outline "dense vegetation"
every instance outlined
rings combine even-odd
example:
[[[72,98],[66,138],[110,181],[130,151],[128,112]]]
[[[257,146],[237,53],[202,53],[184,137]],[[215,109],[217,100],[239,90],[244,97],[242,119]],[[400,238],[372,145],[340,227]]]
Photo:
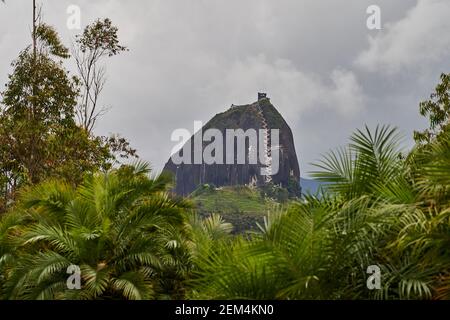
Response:
[[[78,61],[80,76],[70,76],[61,61],[69,58],[69,52],[60,42],[54,28],[41,23],[33,34],[34,46],[24,49],[13,64],[13,71],[2,97],[0,120],[0,213],[0,299],[333,299],[450,299],[450,75],[443,75],[435,93],[420,106],[420,113],[430,118],[430,129],[415,134],[417,144],[412,150],[403,150],[398,129],[387,126],[357,130],[351,137],[348,146],[329,152],[316,166],[314,177],[325,184],[317,195],[309,195],[285,207],[267,207],[263,195],[242,188],[234,200],[246,206],[259,201],[257,208],[271,211],[250,235],[232,235],[233,226],[216,213],[208,217],[197,215],[194,200],[209,195],[204,204],[210,211],[220,205],[229,206],[221,211],[232,210],[232,199],[214,197],[215,190],[200,190],[192,200],[179,198],[171,194],[171,178],[165,175],[151,176],[147,164],[124,165],[117,162],[120,156],[134,156],[135,152],[123,138],[96,137],[91,131],[100,114],[96,110],[97,98],[89,99],[92,82],[87,77],[82,61],[98,62],[100,58],[114,55],[127,49],[118,43],[116,28],[107,19],[88,26],[77,42],[79,46]],[[376,265],[381,269],[381,289],[371,291],[367,286],[367,267]],[[68,278],[74,268],[79,270],[80,288],[70,288]]]
[[[251,241],[227,237],[216,240],[206,253],[198,257],[193,297],[208,298],[313,299],[368,299],[373,298],[394,299],[425,298],[446,299],[450,298],[449,222],[450,134],[444,131],[438,139],[427,145],[418,147],[407,156],[402,156],[395,129],[380,127],[373,133],[369,131],[359,131],[353,134],[349,147],[329,154],[317,165],[320,170],[314,173],[319,180],[330,182],[320,197],[306,196],[304,201],[291,206],[288,210],[269,214],[260,234],[254,236]],[[367,267],[375,264],[381,268],[382,280],[380,290],[367,290]]]
[[[177,279],[183,276],[183,271],[186,267],[184,250],[179,254],[179,243],[184,243],[186,236],[183,230],[183,213],[188,207],[183,201],[169,198],[163,192],[170,177],[162,176],[152,180],[147,177],[148,169],[144,164],[131,167],[126,167],[104,174],[99,173],[88,177],[76,188],[59,181],[50,181],[24,191],[17,208],[2,221],[2,245],[2,273],[4,277],[4,297],[10,299],[83,299],[110,298],[142,299],[159,298],[174,295],[179,286]],[[81,290],[67,290],[67,268],[71,265],[79,266],[83,280]],[[12,243],[7,238],[7,234],[14,234]]]

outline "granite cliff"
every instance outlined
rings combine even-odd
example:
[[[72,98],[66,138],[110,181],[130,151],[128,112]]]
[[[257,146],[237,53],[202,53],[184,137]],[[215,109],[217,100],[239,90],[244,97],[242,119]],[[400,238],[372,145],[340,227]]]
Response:
[[[223,163],[202,164],[188,163],[179,163],[175,164],[172,157],[166,163],[164,170],[173,173],[176,185],[174,190],[177,194],[185,196],[190,194],[201,185],[209,184],[216,187],[244,185],[258,187],[277,186],[288,190],[290,196],[299,196],[301,192],[300,185],[300,172],[291,129],[281,115],[264,94],[259,94],[257,102],[251,104],[238,106],[234,105],[226,111],[215,116],[198,132],[186,143],[178,155],[183,157],[183,150],[191,153],[191,159],[194,159],[195,135],[202,135],[209,129],[216,129],[222,133],[224,150]],[[246,132],[251,128],[259,133],[257,148],[266,148],[264,162],[259,158],[257,164],[247,161],[243,164],[230,164],[225,160],[230,141],[226,139],[226,131],[232,129],[241,129]],[[277,174],[262,174],[262,169],[266,168],[270,171],[270,165],[275,157],[273,148],[277,149],[278,159]],[[246,140],[246,160],[249,160],[249,154],[251,149],[250,142]],[[211,142],[204,142],[200,137],[202,152]],[[274,143],[275,137],[272,136],[273,129],[278,129],[278,133],[276,145]],[[231,146],[237,154],[237,143]]]

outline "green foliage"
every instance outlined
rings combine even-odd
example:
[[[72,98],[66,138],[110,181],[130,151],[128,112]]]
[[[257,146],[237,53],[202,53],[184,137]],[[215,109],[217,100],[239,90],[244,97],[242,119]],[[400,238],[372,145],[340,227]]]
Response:
[[[373,134],[367,126],[363,131],[359,130],[350,137],[351,142],[347,147],[338,149],[327,153],[319,163],[313,164],[321,171],[315,171],[310,174],[319,181],[327,183],[323,188],[328,191],[339,195],[345,199],[352,199],[359,196],[373,194],[378,186],[383,186],[396,179],[402,174],[402,164],[400,144],[400,137],[396,129],[385,126],[376,128]]]
[[[358,199],[340,208],[333,207],[333,202],[321,201],[309,197],[308,204],[298,203],[285,212],[271,213],[262,228],[263,234],[249,242],[239,239],[234,240],[232,245],[217,246],[221,251],[209,259],[205,258],[199,262],[198,280],[195,280],[197,297],[211,299],[320,299],[361,298],[355,289],[364,285],[363,266],[368,258],[361,253],[371,245],[370,231],[368,227],[364,227],[366,216],[361,217],[357,214],[367,208],[367,198]]]
[[[101,20],[99,19],[92,24],[85,28],[82,35],[77,37],[77,42],[80,46],[80,49],[84,52],[91,51],[95,55],[105,55],[112,56],[116,55],[121,52],[128,50],[126,47],[119,44],[118,34],[118,28],[112,25],[111,19],[105,18],[107,19]]]
[[[37,26],[36,31],[36,39],[42,42],[42,47],[47,49],[47,53],[54,56],[66,59],[69,58],[69,51],[60,41],[58,34],[54,28],[43,23],[42,23]]]
[[[0,161],[2,169],[2,193],[4,200],[1,207],[5,208],[9,202],[13,199],[18,188],[29,183],[35,184],[46,178],[55,176],[66,178],[69,182],[78,183],[85,172],[92,172],[101,167],[105,167],[111,157],[108,149],[100,140],[92,138],[76,125],[74,118],[74,109],[78,93],[77,80],[69,77],[60,63],[40,51],[35,55],[27,48],[13,64],[13,73],[9,76],[9,81],[3,94],[3,102],[4,106],[0,114],[0,138],[1,144]]]
[[[443,132],[440,139],[434,139],[426,149],[418,147],[406,158],[401,156],[397,131],[388,127],[381,127],[372,132],[367,128],[354,134],[348,147],[329,154],[317,165],[321,170],[314,173],[317,178],[326,183],[324,192],[318,198],[311,196],[285,210],[270,213],[261,229],[263,233],[254,235],[250,241],[242,238],[216,240],[200,239],[202,247],[215,248],[201,253],[196,259],[197,267],[194,273],[192,297],[206,299],[444,299],[450,299],[450,227],[449,194],[450,136]],[[381,268],[382,289],[371,291],[366,287],[367,267],[375,264]]]
[[[421,115],[429,118],[429,129],[422,132],[415,132],[415,139],[420,143],[425,143],[429,142],[441,132],[448,131],[450,123],[450,74],[443,73],[441,76],[441,82],[437,86],[434,93],[432,93],[429,100],[425,101],[420,104],[420,113]]]
[[[288,197],[291,198],[297,198],[301,197],[302,191],[299,181],[298,181],[292,177],[289,177],[288,184],[286,189],[288,193]]]
[[[216,187],[208,185],[202,185],[191,196],[193,201],[197,206],[199,211],[203,213],[216,213],[224,215],[231,214],[253,213],[263,215],[267,213],[267,212],[274,203],[273,201],[264,198],[258,190],[243,186],[214,188]]]
[[[276,202],[284,204],[285,203],[289,200],[290,194],[290,193],[287,188],[284,188],[278,185],[273,184],[273,182],[271,182],[266,184],[260,188],[262,196],[265,198],[267,198],[275,200]]]
[[[87,79],[71,77],[63,65],[63,60],[70,57],[68,49],[62,44],[55,29],[43,23],[39,23],[33,36],[37,46],[26,48],[12,64],[13,69],[5,90],[2,94],[3,99],[0,109],[0,214],[14,203],[18,190],[24,186],[35,184],[49,178],[63,178],[69,183],[76,185],[82,181],[85,174],[110,168],[118,159],[137,158],[136,152],[125,138],[115,135],[107,138],[94,136],[91,132],[94,123],[89,124],[89,129],[79,125],[74,119],[78,111],[81,84],[92,88],[93,83],[102,86],[91,78]],[[117,28],[113,27],[109,18],[87,27],[84,36],[78,39],[80,45],[91,54],[93,49],[97,56],[106,55],[114,55],[126,48],[118,44]],[[84,95],[89,102],[93,97]],[[88,80],[87,84],[81,80]]]
[[[165,297],[177,297],[181,294],[178,290],[188,267],[183,261],[186,250],[187,234],[184,230],[185,212],[191,207],[185,201],[171,198],[166,192],[170,178],[164,175],[149,180],[147,166],[139,165],[87,177],[77,189],[65,183],[51,181],[31,188],[23,192],[17,208],[1,220],[0,226],[2,247],[1,265],[4,276],[3,293],[7,299],[150,299]],[[69,265],[77,265],[81,268],[82,290],[69,290],[66,285],[66,271]]]

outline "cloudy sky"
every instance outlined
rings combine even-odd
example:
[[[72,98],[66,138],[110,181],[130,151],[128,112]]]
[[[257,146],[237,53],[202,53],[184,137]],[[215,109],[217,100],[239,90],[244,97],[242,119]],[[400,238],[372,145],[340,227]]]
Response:
[[[107,61],[108,80],[101,103],[111,108],[95,129],[100,135],[116,132],[126,136],[138,150],[142,158],[151,162],[156,171],[161,169],[175,144],[169,140],[172,130],[179,128],[193,129],[194,120],[208,121],[212,116],[229,108],[231,104],[244,104],[254,102],[258,91],[266,92],[292,128],[303,176],[312,168],[309,163],[331,148],[344,144],[353,130],[364,125],[389,124],[399,127],[406,137],[405,144],[412,144],[412,130],[425,127],[427,122],[418,115],[418,103],[429,96],[439,79],[440,72],[450,72],[450,0],[189,0],[135,0],[131,1],[109,0],[38,0],[42,5],[44,20],[56,27],[68,45],[79,31],[67,29],[67,8],[71,5],[80,6],[82,27],[98,18],[110,17],[120,30],[120,39],[131,51]],[[0,83],[6,82],[11,62],[30,41],[31,17],[31,0],[7,0],[6,6],[0,3]],[[369,30],[366,25],[368,6],[373,4],[381,8],[382,30]]]

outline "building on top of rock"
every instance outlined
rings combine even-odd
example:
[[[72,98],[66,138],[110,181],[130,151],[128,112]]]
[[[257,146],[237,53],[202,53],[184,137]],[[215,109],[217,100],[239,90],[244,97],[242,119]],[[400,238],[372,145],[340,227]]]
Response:
[[[258,96],[258,101],[260,101],[260,100],[268,98],[267,95],[267,93],[260,93],[259,91]]]

